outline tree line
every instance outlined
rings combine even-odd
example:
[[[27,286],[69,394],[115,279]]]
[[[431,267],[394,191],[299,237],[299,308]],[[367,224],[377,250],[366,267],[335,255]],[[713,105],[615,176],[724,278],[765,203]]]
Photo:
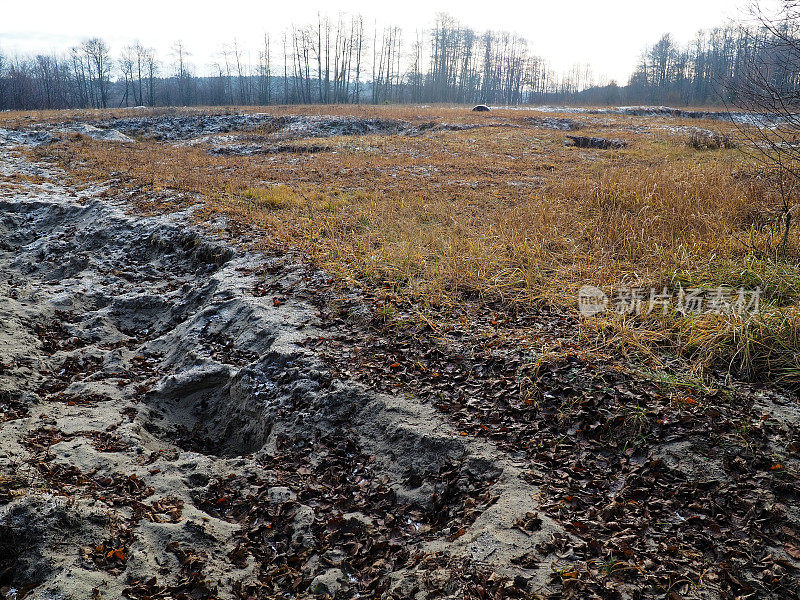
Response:
[[[643,103],[659,101],[666,103],[706,105],[724,102],[735,102],[742,83],[746,81],[760,55],[775,52],[774,34],[766,27],[753,28],[730,26],[702,32],[689,44],[682,48],[675,44],[671,36],[666,35],[644,53],[631,79],[628,92],[629,96]]]
[[[733,25],[699,33],[694,41],[680,48],[668,34],[643,53],[628,83],[597,83],[588,65],[577,65],[567,73],[556,73],[544,59],[532,53],[527,39],[507,32],[479,32],[442,13],[429,29],[409,37],[397,26],[367,29],[361,16],[330,18],[320,15],[316,22],[287,29],[277,40],[265,34],[255,54],[235,40],[219,49],[217,59],[200,74],[189,50],[180,40],[174,43],[168,56],[159,57],[153,49],[134,42],[115,55],[102,38],[91,38],[62,54],[23,56],[4,55],[0,46],[0,109],[104,108],[126,106],[311,104],[348,103],[427,103],[502,104],[549,103],[709,105],[726,102],[746,77],[753,58],[767,49],[776,32]]]

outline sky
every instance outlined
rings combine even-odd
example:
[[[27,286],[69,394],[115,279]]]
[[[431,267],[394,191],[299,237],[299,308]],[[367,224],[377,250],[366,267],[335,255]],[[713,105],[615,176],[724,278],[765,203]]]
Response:
[[[155,48],[164,62],[169,60],[170,46],[180,38],[191,53],[199,74],[219,59],[221,47],[236,38],[240,46],[251,48],[252,62],[256,62],[260,41],[267,32],[277,41],[282,31],[293,23],[301,25],[315,21],[318,11],[335,19],[338,13],[361,14],[369,26],[399,25],[409,41],[415,32],[431,26],[438,12],[446,12],[476,30],[494,29],[515,32],[530,40],[533,53],[546,58],[557,72],[567,71],[574,63],[591,64],[596,77],[626,83],[643,48],[670,32],[680,44],[690,41],[698,30],[725,24],[728,19],[742,17],[748,0],[544,0],[510,1],[402,0],[395,2],[356,0],[323,1],[319,0],[226,0],[222,2],[147,0],[131,2],[64,0],[35,0],[31,3],[0,0],[0,50],[7,52],[36,53],[65,50],[89,37],[102,37],[111,44],[114,55],[135,40]]]

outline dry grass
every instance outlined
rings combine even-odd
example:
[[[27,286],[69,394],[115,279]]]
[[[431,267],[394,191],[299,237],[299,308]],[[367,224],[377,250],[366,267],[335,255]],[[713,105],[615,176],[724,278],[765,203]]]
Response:
[[[723,123],[588,115],[552,115],[508,110],[476,115],[456,107],[282,107],[263,109],[275,114],[331,114],[403,119],[413,122],[475,123],[494,127],[432,133],[416,137],[376,135],[309,140],[334,150],[315,154],[294,153],[246,157],[209,155],[203,148],[142,141],[133,145],[116,145],[75,137],[48,150],[83,179],[119,178],[127,184],[197,193],[205,200],[201,218],[209,220],[222,215],[260,234],[264,241],[300,248],[322,267],[419,304],[452,305],[477,297],[531,305],[541,300],[573,308],[577,291],[584,283],[609,288],[632,284],[644,286],[760,287],[766,292],[763,313],[753,318],[702,316],[596,320],[587,327],[613,347],[654,356],[666,345],[691,358],[697,368],[730,363],[735,371],[750,376],[767,372],[791,382],[800,382],[798,331],[800,280],[797,265],[755,258],[745,242],[758,245],[769,238],[764,212],[777,201],[768,178],[752,160],[733,148],[735,132]],[[564,132],[534,127],[530,117],[569,117],[582,123],[581,134],[628,140],[625,150],[583,150],[563,146]],[[691,126],[717,131],[714,138],[726,141],[710,152],[693,148]],[[790,238],[790,256],[800,257],[800,239],[796,233]],[[259,140],[269,132],[242,134]],[[58,115],[33,116],[54,120]]]
[[[690,135],[688,143],[690,147],[696,150],[707,150],[730,149],[736,148],[740,145],[735,141],[733,137],[725,133],[715,132],[695,132]]]

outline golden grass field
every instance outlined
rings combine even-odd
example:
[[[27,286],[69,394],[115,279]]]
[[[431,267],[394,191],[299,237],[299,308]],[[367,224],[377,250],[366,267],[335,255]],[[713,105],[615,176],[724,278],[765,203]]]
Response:
[[[696,149],[687,144],[694,127],[736,136],[740,133],[727,122],[650,117],[583,114],[550,114],[515,109],[473,114],[465,107],[316,106],[256,109],[273,114],[345,115],[435,123],[493,125],[460,131],[439,131],[417,136],[375,135],[304,139],[295,143],[328,146],[328,151],[305,154],[297,152],[252,156],[216,156],[197,146],[141,140],[134,144],[102,143],[77,134],[39,152],[43,156],[55,156],[72,176],[87,182],[113,180],[120,186],[197,194],[204,208],[196,214],[213,229],[224,215],[229,230],[246,232],[253,245],[302,250],[310,260],[344,280],[376,291],[378,296],[413,304],[422,311],[491,301],[495,307],[522,306],[533,309],[547,303],[577,313],[576,294],[581,285],[592,284],[610,292],[624,286],[665,288],[760,288],[764,293],[759,314],[746,316],[707,314],[685,316],[672,309],[666,315],[606,316],[581,321],[587,351],[613,353],[659,366],[665,354],[681,357],[686,368],[702,375],[709,367],[730,367],[737,378],[767,378],[789,384],[800,384],[800,234],[791,232],[785,258],[777,249],[774,209],[779,203],[774,174],[741,149]],[[582,149],[563,145],[566,133],[626,140],[629,147],[619,150]],[[0,127],[65,119],[65,113],[0,114]],[[583,127],[575,132],[546,129],[531,118],[573,119]],[[124,111],[83,111],[66,116],[77,119],[130,115]],[[270,136],[269,130],[236,134],[257,141]]]

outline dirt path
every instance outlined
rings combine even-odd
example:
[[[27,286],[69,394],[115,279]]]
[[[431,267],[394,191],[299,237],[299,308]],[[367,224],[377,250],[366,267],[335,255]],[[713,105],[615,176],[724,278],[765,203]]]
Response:
[[[551,572],[551,564],[515,566],[512,561],[563,530],[545,516],[530,533],[515,525],[536,508],[537,488],[521,478],[522,467],[490,443],[461,434],[431,406],[406,396],[368,392],[357,383],[335,379],[306,342],[326,335],[317,310],[303,298],[323,278],[289,259],[246,254],[207,240],[186,224],[187,213],[145,218],[127,213],[122,199],[101,186],[78,191],[60,171],[30,162],[7,147],[0,147],[0,370],[0,587],[5,598],[74,598],[263,597],[374,594],[463,596],[468,591],[509,595],[542,588]]]

